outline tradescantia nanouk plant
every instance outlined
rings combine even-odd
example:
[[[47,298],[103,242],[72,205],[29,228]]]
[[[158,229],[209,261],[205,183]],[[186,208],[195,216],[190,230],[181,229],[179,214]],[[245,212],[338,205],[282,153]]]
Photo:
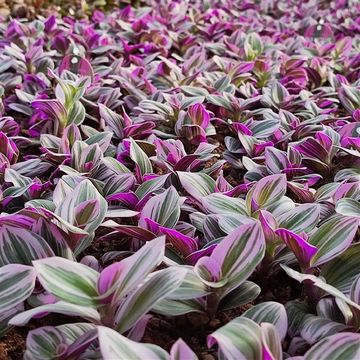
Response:
[[[72,16],[37,8],[32,18],[5,17],[0,10],[0,337],[0,346],[7,352],[9,337],[23,340],[18,349],[27,360],[124,359],[194,359],[315,360],[357,360],[360,356],[360,258],[359,235],[360,213],[360,109],[359,6],[355,0],[322,2],[252,1],[241,2],[149,0],[115,8],[87,3]]]

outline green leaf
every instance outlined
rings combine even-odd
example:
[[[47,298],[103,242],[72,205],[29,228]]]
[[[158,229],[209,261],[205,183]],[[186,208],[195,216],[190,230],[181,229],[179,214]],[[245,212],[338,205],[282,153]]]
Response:
[[[224,195],[220,193],[214,193],[209,195],[202,198],[202,204],[204,208],[208,213],[219,214],[236,214],[247,215],[246,204],[244,200],[240,198],[234,198]]]
[[[213,251],[211,258],[217,262],[220,265],[222,273],[222,278],[228,279],[226,286],[229,292],[238,286],[248,278],[254,271],[263,258],[265,253],[265,241],[263,232],[261,226],[257,221],[252,223],[243,225],[236,229],[224,238]]]
[[[264,322],[273,324],[277,331],[282,341],[286,337],[288,323],[286,310],[282,304],[275,302],[264,302],[256,305],[252,307],[243,313],[242,316],[250,319],[254,321],[260,325],[260,324]]]
[[[213,193],[215,189],[215,181],[209,176],[205,174],[201,173],[193,173],[181,172],[177,172],[179,177],[181,184],[186,191],[192,196],[196,199],[200,199],[205,196],[209,195]]]
[[[180,208],[181,202],[178,193],[175,188],[171,186],[162,193],[153,197],[147,201],[141,212],[139,223],[139,227],[147,228],[147,225],[145,219],[148,218],[167,228],[174,228],[178,221],[180,216]]]
[[[261,293],[261,288],[256,284],[250,281],[246,281],[233,290],[221,299],[219,306],[219,311],[228,310],[251,302]]]
[[[358,220],[353,218],[344,217],[336,217],[326,222],[314,233],[310,237],[308,241],[310,244],[316,246],[318,250],[311,260],[310,265],[315,267],[325,263],[339,255],[348,248],[353,240],[358,228]]]
[[[355,303],[349,298],[340,291],[334,287],[328,284],[323,280],[313,275],[307,274],[302,274],[290,268],[285,265],[281,264],[281,266],[288,275],[292,278],[300,282],[300,283],[306,280],[312,281],[313,285],[321,289],[327,293],[338,298],[342,300],[346,303],[360,310],[360,305]]]
[[[321,276],[323,276],[329,284],[333,286],[343,293],[348,294],[352,283],[355,279],[360,273],[360,243],[356,243],[352,245],[341,254],[337,257],[326,264],[324,266],[321,270]]]
[[[28,266],[17,264],[10,264],[4,266],[0,268],[0,281],[1,285],[0,290],[0,307],[2,314],[14,308],[18,305],[24,301],[31,295],[33,291],[35,286],[36,274],[33,268]]]
[[[188,270],[177,267],[169,267],[171,268],[164,269],[151,274],[148,279],[146,279],[144,284],[138,287],[135,291],[128,295],[124,302],[120,306],[116,313],[114,321],[117,325],[117,329],[121,334],[128,330],[138,321],[140,317],[147,313],[158,302],[180,286]]]
[[[87,306],[81,306],[61,301],[53,304],[42,305],[32,309],[23,312],[19,314],[12,318],[9,322],[10,325],[21,326],[25,325],[34,317],[41,315],[45,313],[57,313],[69,316],[81,317],[90,321],[94,323],[100,323],[100,314],[94,309],[90,308]]]
[[[150,161],[148,157],[145,153],[135,141],[131,138],[130,139],[130,157],[139,167],[142,176],[143,175],[148,174],[153,172],[152,166]]]
[[[143,360],[147,359],[156,360],[168,360],[169,356],[167,352],[158,346],[151,344],[144,344],[130,340],[117,332],[109,328],[101,326],[98,326],[98,335],[101,354],[103,359],[130,360]]]
[[[307,351],[304,356],[304,360],[346,360],[358,360],[360,356],[360,334],[345,332],[327,337],[323,339]]]
[[[40,236],[24,228],[13,227],[9,225],[3,224],[0,229],[0,266],[13,263],[28,265],[31,265],[33,260],[50,257],[55,255],[48,243]]]
[[[306,233],[308,233],[315,228],[318,223],[320,219],[320,208],[318,204],[301,204],[288,212],[284,213],[279,219],[279,228],[285,228],[290,230],[296,233],[300,233],[303,231]]]
[[[262,359],[261,327],[253,321],[244,317],[238,317],[209,335],[207,339],[208,347],[212,347],[216,343],[217,343],[225,359],[248,360],[257,360]]]
[[[87,266],[82,264],[58,257],[50,258],[34,261],[33,264],[41,284],[46,290],[60,299],[68,302],[74,304],[86,306],[95,306],[99,304],[97,298],[98,294],[96,288],[97,280],[99,276],[99,273]]]
[[[336,212],[344,216],[350,216],[360,218],[360,202],[356,200],[348,198],[343,198],[338,201],[335,208]]]

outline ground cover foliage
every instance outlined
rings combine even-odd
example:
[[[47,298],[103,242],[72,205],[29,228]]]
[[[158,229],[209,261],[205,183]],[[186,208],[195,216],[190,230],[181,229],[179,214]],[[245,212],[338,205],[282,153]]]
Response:
[[[176,1],[147,1],[138,6],[123,5],[104,12],[97,10],[80,20],[54,12],[31,19],[4,17],[0,25],[0,295],[0,347],[6,359],[142,359],[353,360],[360,359],[360,248],[359,240],[360,197],[360,4],[355,1]]]

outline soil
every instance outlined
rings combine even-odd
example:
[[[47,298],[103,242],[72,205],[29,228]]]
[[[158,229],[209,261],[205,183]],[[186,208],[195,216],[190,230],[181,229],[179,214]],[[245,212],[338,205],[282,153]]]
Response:
[[[26,338],[28,331],[32,329],[28,327],[21,328],[14,328],[7,333],[0,341],[0,360],[13,360],[22,359],[26,346]]]

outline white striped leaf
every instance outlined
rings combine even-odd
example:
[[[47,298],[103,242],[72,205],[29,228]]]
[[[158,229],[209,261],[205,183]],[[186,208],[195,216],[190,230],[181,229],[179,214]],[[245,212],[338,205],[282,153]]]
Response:
[[[285,213],[278,219],[279,223],[279,228],[285,228],[297,233],[305,232],[308,233],[315,228],[318,223],[320,219],[320,208],[318,204],[302,204]]]
[[[98,294],[96,285],[99,277],[99,273],[85,265],[59,257],[50,258],[34,261],[33,264],[41,284],[48,292],[56,296],[57,298],[74,304],[86,306],[95,306],[99,304],[97,298]]]
[[[230,291],[237,287],[249,277],[263,258],[265,253],[265,241],[263,232],[261,226],[258,222],[253,222],[253,223],[240,226],[224,238],[217,246],[212,253],[211,258],[217,262],[221,266],[222,277],[228,279],[226,286],[228,291]]]
[[[246,281],[238,287],[233,290],[222,298],[219,305],[219,310],[223,311],[237,307],[242,305],[247,304],[254,300],[261,292],[261,288],[256,284],[250,281]]]
[[[14,317],[17,313],[24,311],[24,304],[20,304],[16,307],[14,307],[7,311],[0,311],[0,337],[1,337],[7,333],[7,332],[11,327],[10,323],[9,325],[9,320]]]
[[[262,339],[263,359],[266,360],[283,360],[283,354],[282,350],[281,341],[279,334],[273,324],[265,322],[260,324],[261,330]]]
[[[74,260],[74,256],[69,245],[72,245],[69,236],[61,229],[52,222],[41,217],[33,224],[32,229],[33,232],[39,235],[49,244],[53,251],[55,255],[61,257],[66,258],[70,260]]]
[[[360,243],[356,243],[352,245],[336,258],[325,264],[321,271],[321,275],[325,278],[328,283],[347,295],[350,291],[351,286],[354,280],[360,273]]]
[[[355,303],[360,304],[360,274],[354,281],[351,287],[349,296],[351,300],[353,300]],[[360,328],[360,310],[352,307],[351,309],[352,311],[352,315],[351,322],[355,329],[359,330]]]
[[[228,234],[240,226],[247,223],[251,223],[255,220],[247,215],[246,216],[238,214],[227,214],[225,215],[219,215],[217,216],[218,220],[218,225],[221,230],[226,234]]]
[[[68,124],[74,123],[77,125],[81,124],[84,121],[86,113],[86,110],[84,106],[80,101],[76,101],[71,108],[68,114],[67,126]]]
[[[350,328],[346,325],[318,316],[308,315],[305,320],[300,334],[302,338],[306,340],[311,345],[319,341],[325,337],[341,332]]]
[[[290,268],[285,265],[281,264],[281,266],[288,275],[294,279],[300,282],[300,283],[306,280],[312,281],[313,285],[321,289],[327,293],[338,298],[342,300],[349,305],[354,306],[355,308],[360,310],[360,305],[356,303],[336,288],[327,283],[322,279],[310,274],[302,274]]]
[[[124,302],[122,302],[115,315],[114,320],[118,331],[122,333],[128,330],[145,314],[158,302],[180,286],[188,271],[179,267],[171,267],[153,273],[146,279],[144,284],[140,285],[136,290],[128,295]]]
[[[219,347],[219,353],[224,356],[225,359],[248,360],[257,360],[262,359],[262,348],[261,335],[262,337],[261,329],[258,324],[251,320],[244,317],[238,317],[217,330],[207,337],[207,341],[208,347],[212,347],[216,342]]]
[[[358,220],[350,217],[335,217],[325,223],[316,230],[316,232],[311,235],[308,241],[310,244],[316,246],[318,250],[311,260],[310,265],[314,267],[325,263],[339,255],[348,248],[353,240],[358,228]]]
[[[168,360],[198,360],[198,358],[194,352],[191,349],[180,337],[172,346],[170,352],[170,359]]]
[[[260,303],[252,307],[243,313],[242,316],[250,319],[254,321],[260,325],[262,322],[271,323],[275,327],[277,332],[282,340],[286,337],[288,322],[287,318],[287,314],[285,308],[282,304],[275,302],[266,302]]]
[[[263,178],[254,185],[248,193],[246,197],[246,202],[249,213],[258,210],[258,208],[265,208],[275,202],[281,199],[285,195],[287,187],[286,175],[282,174],[275,174]]]
[[[276,174],[280,173],[285,169],[289,167],[290,163],[290,162],[287,156],[286,152],[277,149],[269,146],[265,148],[265,161],[266,167],[269,173],[272,174]]]
[[[207,295],[209,292],[205,285],[193,271],[192,267],[187,268],[184,266],[182,266],[181,269],[187,269],[187,272],[180,286],[169,294],[167,295],[166,299],[181,300],[196,299]]]
[[[165,237],[160,237],[146,243],[146,244],[133,255],[117,263],[115,263],[109,266],[102,271],[98,280],[97,285],[98,292],[102,301],[112,301],[114,305],[119,303],[127,293],[140,283],[164,258],[165,244]]]
[[[131,138],[130,139],[130,157],[139,168],[140,169],[141,175],[152,173],[153,169],[150,161],[147,155],[146,154],[136,142]]]
[[[166,174],[148,180],[144,182],[139,186],[135,192],[136,196],[140,199],[142,199],[147,195],[153,192],[162,188],[164,188],[164,185],[167,179],[169,178],[170,174]]]
[[[44,208],[51,211],[55,211],[56,206],[55,205],[52,201],[44,199],[36,199],[28,201],[25,203],[25,207],[42,208]]]
[[[31,295],[33,291],[35,286],[36,274],[33,268],[29,266],[17,264],[10,264],[4,266],[0,268],[0,310],[2,314],[14,308],[18,305],[24,301]]]
[[[64,336],[61,331],[52,326],[45,326],[40,328],[32,330],[28,333],[26,341],[26,350],[24,356],[24,360],[32,360],[55,359],[65,355],[68,349],[68,345]]]
[[[286,302],[285,307],[287,313],[288,321],[288,335],[292,338],[296,337],[296,336],[300,335],[301,330],[305,321],[311,310],[309,306],[305,303],[297,300]]]
[[[167,352],[158,346],[151,344],[145,344],[130,340],[117,332],[109,328],[101,326],[98,326],[98,335],[100,350],[103,359],[112,360],[142,360],[146,359],[157,360],[168,360],[169,356]]]
[[[202,198],[202,204],[204,208],[208,213],[215,214],[236,214],[247,215],[246,205],[244,200],[240,198],[234,198],[224,195],[220,193],[216,193],[208,195]]]
[[[82,306],[69,303],[62,301],[52,304],[42,305],[32,309],[23,312],[19,314],[12,318],[9,322],[10,325],[21,326],[25,325],[34,317],[48,313],[57,313],[69,316],[81,317],[94,323],[100,323],[100,314],[94,309],[87,306]]]
[[[105,122],[106,126],[114,133],[115,137],[119,139],[123,139],[124,135],[124,126],[125,126],[123,118],[121,115],[116,113],[106,106],[102,104],[99,104],[99,111],[101,119]]]
[[[31,265],[33,260],[50,257],[55,255],[48,243],[40,236],[26,229],[15,227],[9,225],[3,224],[0,229],[0,266],[8,264],[15,263],[27,265]]]
[[[356,200],[348,198],[343,198],[338,201],[335,208],[336,212],[344,216],[350,216],[360,218],[360,202]]]
[[[60,330],[67,340],[71,343],[75,342],[79,337],[92,330],[96,330],[96,326],[93,324],[87,323],[83,322],[85,323],[79,323],[65,324],[57,326],[56,325],[56,329]]]
[[[332,335],[323,339],[307,351],[304,356],[304,360],[358,360],[360,357],[360,334],[345,332],[333,335]]]
[[[204,305],[199,301],[195,299],[185,300],[173,300],[165,298],[154,305],[152,311],[159,314],[167,316],[177,316],[195,312],[199,313],[203,313]]]
[[[92,215],[87,224],[83,225],[82,229],[90,233],[96,230],[103,220],[107,211],[107,202],[100,194],[90,180],[85,179],[78,184],[75,189],[68,193],[62,202],[56,207],[55,214],[59,216],[60,218],[73,225],[77,225],[77,221],[76,219],[77,213],[76,208],[84,203],[89,205],[92,209],[93,203],[89,200],[94,200],[96,204],[96,216]],[[85,206],[84,212],[87,208]]]
[[[180,182],[183,188],[193,197],[198,200],[205,196],[212,194],[214,192],[216,183],[211,177],[203,173],[199,173],[181,172],[177,172]]]
[[[339,300],[339,299],[332,297],[324,297],[319,300],[316,306],[316,312],[319,317],[325,318],[339,323],[346,322],[344,323],[349,323],[351,319],[344,319],[344,315],[337,304]],[[346,303],[345,303],[340,300],[346,307]],[[352,317],[351,310],[350,312],[350,317]],[[351,296],[349,296],[350,298],[351,300]]]
[[[164,192],[149,199],[143,208],[140,215],[139,224],[140,227],[147,228],[147,225],[145,219],[148,218],[167,228],[174,228],[178,221],[180,216],[180,208],[181,202],[178,193],[175,188],[172,186],[165,190]]]

